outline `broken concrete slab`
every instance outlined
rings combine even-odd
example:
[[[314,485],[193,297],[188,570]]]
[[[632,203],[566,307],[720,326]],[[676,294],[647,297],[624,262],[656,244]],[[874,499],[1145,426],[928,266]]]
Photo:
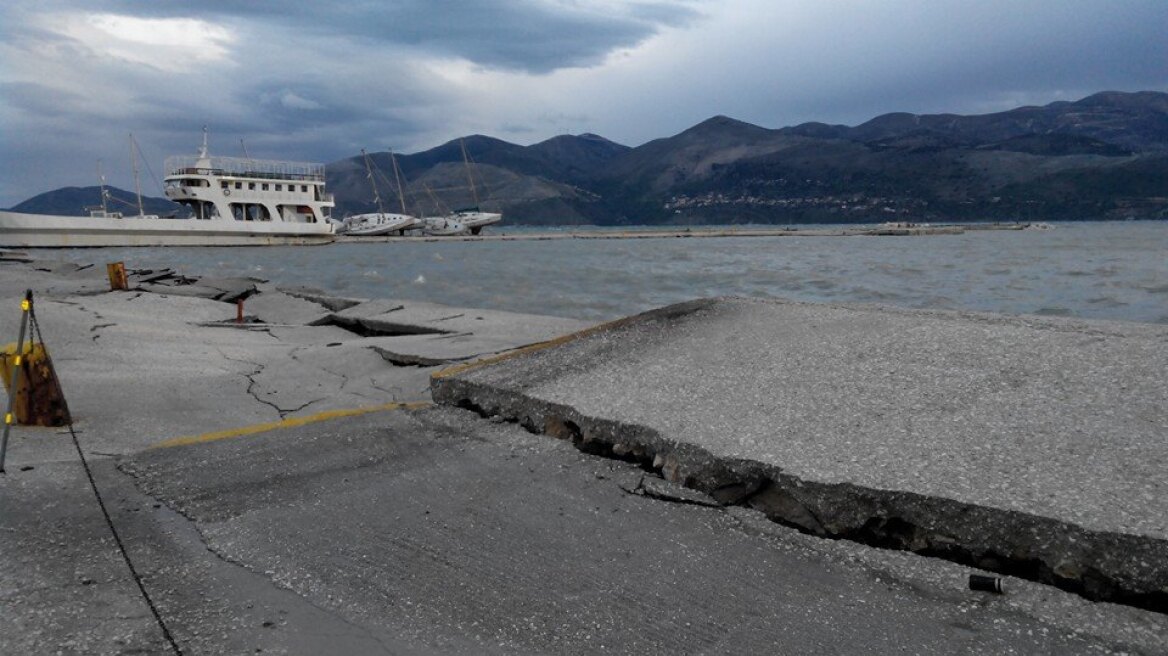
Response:
[[[258,285],[267,282],[262,279],[249,277],[241,278],[194,278],[174,273],[170,270],[155,271],[145,270],[141,272],[135,272],[129,276],[132,289],[154,293],[192,296],[231,303],[250,297],[258,292]]]
[[[252,316],[264,323],[298,325],[310,325],[319,322],[331,314],[330,310],[321,304],[276,290],[269,289],[245,299],[244,310],[245,314]]]
[[[33,262],[33,258],[25,251],[20,251],[5,249],[0,249],[0,261],[9,261],[25,263]]]
[[[356,330],[367,336],[380,335],[385,336],[426,334],[441,335],[472,335],[488,339],[502,339],[513,344],[524,345],[544,341],[585,328],[591,324],[584,321],[539,315],[461,308],[423,302],[386,300],[369,301],[336,313],[326,322]]]
[[[338,312],[360,304],[364,300],[342,297],[338,297],[317,289],[305,287],[277,287],[278,291],[300,298],[320,304],[332,312]]]
[[[25,283],[35,286],[37,314],[78,429],[86,433],[93,448],[104,453],[124,453],[164,439],[226,430],[321,412],[429,400],[429,374],[446,362],[520,347],[541,336],[523,328],[536,322],[530,315],[493,314],[490,321],[477,322],[495,336],[483,339],[458,334],[450,345],[394,345],[392,354],[371,349],[379,338],[366,339],[340,327],[293,325],[331,314],[321,304],[278,291],[276,287],[253,278],[212,281],[178,276],[171,270],[140,271],[141,277],[157,281],[140,285],[160,293],[139,290],[109,292],[104,270],[69,265],[58,267],[11,262],[0,267],[0,292],[13,299],[23,295]],[[30,453],[25,449],[43,434],[30,427],[15,428],[8,462],[22,463]],[[235,324],[237,306],[217,300],[225,293],[240,293],[252,289],[256,292],[245,301],[246,324]],[[93,290],[85,298],[74,295],[82,288]],[[447,307],[447,313],[470,312]]]
[[[266,279],[252,277],[228,278],[200,277],[198,281],[199,286],[215,289],[221,293],[215,299],[228,303],[234,303],[238,300],[248,298],[256,293],[260,284],[267,282]]]
[[[0,260],[0,296],[7,298],[23,297],[25,291],[30,288],[40,293],[63,295],[90,295],[109,291],[109,282],[103,267],[99,272],[97,267],[82,268],[72,263],[60,263],[36,259],[32,260]]]
[[[505,417],[656,468],[666,477],[734,503],[754,505],[779,520],[812,533],[907,549],[1031,577],[1086,594],[1147,607],[1168,608],[1168,507],[1161,502],[1168,485],[1168,395],[1161,378],[1168,365],[1168,328],[1153,325],[725,299],[687,303],[642,315],[557,346],[433,380],[435,400]]]
[[[365,338],[364,343],[390,361],[406,365],[410,364],[432,366],[456,363],[481,357],[494,355],[529,345],[534,342],[526,342],[523,335],[515,335],[510,338],[499,335],[500,330],[483,330],[484,333],[464,334],[431,334]]]

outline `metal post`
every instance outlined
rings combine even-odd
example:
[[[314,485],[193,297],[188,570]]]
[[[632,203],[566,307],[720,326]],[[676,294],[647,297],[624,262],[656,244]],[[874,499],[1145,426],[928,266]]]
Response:
[[[2,441],[0,441],[0,473],[5,473],[4,465],[9,434],[11,426],[15,421],[14,412],[14,404],[18,389],[21,366],[23,358],[23,343],[32,307],[32,290],[28,289],[21,304],[22,314],[20,327],[9,390],[7,408],[4,418],[5,422]]]

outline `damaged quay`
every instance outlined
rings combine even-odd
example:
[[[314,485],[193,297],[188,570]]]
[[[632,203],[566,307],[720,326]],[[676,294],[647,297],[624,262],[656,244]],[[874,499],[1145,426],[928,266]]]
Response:
[[[72,414],[72,427],[13,426],[0,486],[0,563],[4,578],[2,653],[674,654],[679,653],[1164,653],[1168,640],[1168,391],[1168,326],[1162,324],[720,297],[679,303],[605,323],[407,300],[355,298],[260,278],[197,276],[166,269],[130,270],[126,290],[111,291],[105,267],[4,253],[0,266],[0,328],[15,338],[25,289],[32,288],[36,319]]]

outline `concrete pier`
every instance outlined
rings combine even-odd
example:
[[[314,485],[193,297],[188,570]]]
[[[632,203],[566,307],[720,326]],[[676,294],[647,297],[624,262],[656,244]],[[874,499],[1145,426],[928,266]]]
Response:
[[[1162,393],[1145,385],[1163,359],[1163,327],[721,300],[692,303],[598,327],[571,320],[389,300],[347,299],[258,279],[220,279],[130,268],[129,291],[109,292],[104,268],[4,257],[0,257],[0,331],[13,332],[23,289],[34,288],[37,315],[75,421],[73,431],[15,426],[0,487],[1,653],[363,653],[424,654],[949,653],[1161,653],[1168,642],[1168,616],[1142,603],[1165,561],[1133,562],[1132,554],[1155,555],[1164,537],[1156,432],[1163,424]],[[1087,600],[1094,588],[1065,592],[1020,569],[1005,576],[1005,595],[968,589],[969,574],[1009,569],[987,560],[952,558],[981,530],[995,550],[1005,532],[1043,531],[1051,548],[1067,548],[1060,577],[1087,563],[1117,603]],[[73,442],[76,437],[110,520],[108,525]],[[1013,543],[1048,561],[1041,543],[1024,536]],[[1126,593],[1145,597],[1115,597],[1115,580],[1130,572]],[[838,536],[861,518],[864,531]]]

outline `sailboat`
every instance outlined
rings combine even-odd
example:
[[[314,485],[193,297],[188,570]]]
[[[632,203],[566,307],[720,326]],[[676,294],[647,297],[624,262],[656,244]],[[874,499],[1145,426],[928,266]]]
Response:
[[[473,207],[456,210],[448,217],[459,224],[473,235],[479,235],[484,227],[500,222],[503,214],[481,211],[479,198],[471,170],[470,160],[466,149],[464,140],[460,140],[460,144],[467,174],[468,182],[475,203]]]
[[[145,214],[138,169],[137,155],[140,150],[137,145],[132,133],[129,136],[130,154],[135,185],[135,189],[138,211],[137,219],[159,219],[160,217],[154,214],[150,215]]]
[[[391,213],[385,212],[374,175],[374,167],[366,151],[363,148],[361,152],[364,159],[368,177],[374,192],[374,199],[379,211],[375,213],[368,213],[351,216],[346,218],[340,232],[353,236],[381,236],[397,233],[401,233],[417,223],[417,218],[406,213],[404,196],[401,192],[399,177],[399,196],[401,200],[402,213]],[[394,165],[396,175],[396,161]]]
[[[99,180],[100,190],[100,206],[93,206],[84,208],[88,211],[90,218],[102,218],[121,219],[124,215],[120,212],[114,211],[110,211],[108,207],[108,202],[112,196],[106,188],[106,179],[102,170],[100,158],[97,162],[97,172]]]
[[[425,236],[462,236],[469,232],[463,224],[455,218],[453,213],[447,213],[442,215],[423,217],[417,227],[421,229]],[[423,183],[424,188],[436,207],[441,211],[441,204],[428,185]]]

